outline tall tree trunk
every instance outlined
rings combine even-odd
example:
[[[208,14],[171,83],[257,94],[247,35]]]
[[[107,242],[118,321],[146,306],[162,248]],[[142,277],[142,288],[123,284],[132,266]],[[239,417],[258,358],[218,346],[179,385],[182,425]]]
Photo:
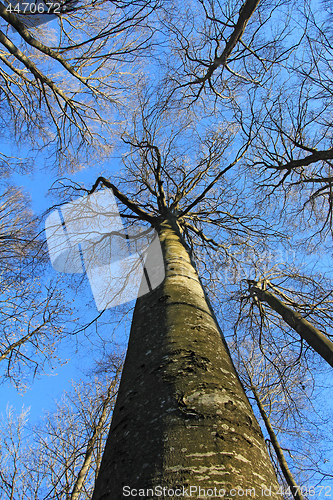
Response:
[[[259,410],[264,422],[272,444],[274,448],[276,455],[278,459],[281,470],[295,500],[304,500],[300,490],[289,468],[282,449],[272,426],[269,418],[265,410],[259,395],[258,394],[255,387],[253,386],[251,380],[251,389],[258,406]]]
[[[252,286],[250,290],[257,296],[259,300],[265,302],[283,318],[285,322],[295,330],[315,351],[333,367],[333,343],[321,332],[308,321],[304,318],[298,312],[293,310],[272,293],[262,289],[256,286]]]
[[[238,491],[255,489],[255,498],[268,498],[261,490],[271,488],[270,500],[281,498],[276,493],[278,488],[276,476],[259,426],[232,363],[228,349],[206,298],[175,221],[169,219],[160,224],[159,233],[166,269],[166,278],[158,288],[138,299],[135,308],[127,354],[109,435],[96,484],[92,500],[118,500],[136,495],[128,489],[144,489],[147,498],[158,498],[160,490],[146,491],[157,487],[184,490],[189,495],[202,498],[211,494],[207,490],[216,488],[215,497],[220,490],[225,490],[224,498],[238,498],[238,493],[229,495],[230,490]]]

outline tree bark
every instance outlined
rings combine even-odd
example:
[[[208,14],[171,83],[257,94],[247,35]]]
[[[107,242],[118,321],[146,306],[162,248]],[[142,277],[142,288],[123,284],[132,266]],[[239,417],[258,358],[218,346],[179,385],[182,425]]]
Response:
[[[333,343],[315,327],[298,313],[287,306],[272,293],[254,286],[250,290],[257,296],[259,300],[268,303],[271,308],[281,315],[285,322],[295,330],[315,351],[333,367]]]
[[[245,497],[245,490],[255,491],[255,498],[268,498],[261,490],[271,488],[270,500],[277,499],[278,482],[270,461],[263,436],[233,365],[227,347],[205,295],[175,221],[169,218],[161,223],[158,230],[165,263],[166,275],[164,282],[150,293],[138,298],[135,308],[127,354],[110,430],[92,500],[118,500],[136,495],[128,489],[144,490],[146,498],[154,499],[160,496],[155,488],[180,489],[184,497],[208,498],[207,490],[216,488],[215,498],[221,490],[225,490],[224,499]],[[234,495],[231,490],[241,492]]]
[[[279,462],[280,467],[287,483],[291,490],[293,497],[297,500],[304,500],[299,488],[289,468],[286,460],[284,456],[283,451],[279,443],[276,435],[271,424],[268,416],[265,411],[264,407],[256,390],[254,386],[251,385],[251,389],[258,406],[261,415],[264,422],[272,444]]]

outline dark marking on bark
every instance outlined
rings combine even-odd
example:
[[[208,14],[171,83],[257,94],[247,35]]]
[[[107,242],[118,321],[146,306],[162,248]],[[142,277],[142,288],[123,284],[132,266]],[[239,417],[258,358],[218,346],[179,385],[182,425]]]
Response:
[[[161,296],[158,300],[160,302],[166,302],[169,297],[170,299],[170,295],[165,295]]]
[[[225,402],[225,408],[228,410],[233,411],[237,408],[236,407],[232,401],[230,399],[226,404]]]
[[[188,417],[196,419],[204,419],[205,417],[206,416],[201,413],[200,413],[195,409],[187,406],[186,401],[184,400],[185,394],[181,395],[177,398],[178,408],[182,413]]]

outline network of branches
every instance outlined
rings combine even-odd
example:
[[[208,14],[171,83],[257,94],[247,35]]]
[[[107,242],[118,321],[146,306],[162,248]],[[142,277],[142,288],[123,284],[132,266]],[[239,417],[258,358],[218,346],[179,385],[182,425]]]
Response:
[[[332,16],[329,4],[312,1],[220,0],[151,0],[93,1],[62,4],[63,11],[56,21],[31,28],[26,25],[23,17],[9,11],[7,2],[0,3],[0,130],[18,144],[22,140],[31,150],[45,151],[46,161],[67,172],[111,158],[120,168],[113,174],[103,167],[98,178],[86,184],[64,177],[52,186],[57,206],[104,189],[113,189],[126,230],[139,223],[156,229],[167,216],[175,220],[225,333],[240,377],[262,423],[269,448],[281,480],[290,486],[289,468],[299,483],[322,481],[333,476],[326,428],[330,410],[319,409],[329,368],[315,340],[309,343],[300,333],[298,322],[304,320],[313,334],[319,332],[330,354],[332,335],[332,275],[329,267],[333,229],[333,190],[332,68],[333,34],[330,27]],[[36,298],[45,285],[43,272],[48,268],[40,222],[29,210],[24,193],[8,184],[3,190],[0,211],[1,293],[0,354],[5,376],[16,381],[24,369],[38,371],[56,352],[56,343],[75,331],[77,336],[89,328],[102,337],[96,325],[103,321],[103,312],[82,328],[72,324],[61,284],[50,284],[41,299]],[[57,493],[58,484],[74,498],[88,498],[90,490],[83,480],[98,470],[100,443],[94,448],[95,468],[82,470],[78,449],[91,444],[89,432],[84,445],[80,439],[73,449],[58,451],[69,468],[55,473],[54,498],[66,498]],[[0,154],[7,176],[15,156],[4,147]],[[10,470],[0,471],[1,478],[8,485],[3,490],[10,499]],[[85,279],[75,278],[71,285],[76,291],[84,289]],[[38,430],[37,443],[50,451],[49,443]],[[9,454],[18,453],[19,443],[6,441]],[[132,304],[119,310],[122,322]],[[41,481],[48,481],[44,468]],[[41,457],[33,451],[34,463]],[[73,478],[81,476],[80,487]],[[12,413],[8,421],[13,429]]]

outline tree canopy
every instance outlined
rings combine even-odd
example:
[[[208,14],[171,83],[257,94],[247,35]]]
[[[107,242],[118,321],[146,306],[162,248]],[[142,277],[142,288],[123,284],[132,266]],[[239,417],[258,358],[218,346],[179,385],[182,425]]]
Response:
[[[327,2],[245,0],[191,0],[185,3],[174,0],[78,1],[58,16],[57,21],[29,29],[23,18],[8,10],[8,2],[0,3],[0,129],[4,137],[23,142],[31,152],[39,150],[47,165],[55,165],[53,190],[57,206],[108,187],[116,196],[124,225],[128,231],[138,223],[156,228],[167,217],[175,219],[227,340],[235,366],[263,427],[271,456],[282,484],[291,486],[283,471],[290,469],[298,485],[315,486],[333,476],[329,439],[326,427],[331,408],[324,409],[320,393],[330,374],[332,329],[332,273],[330,267],[333,220],[332,66],[333,34],[331,28],[332,13]],[[64,314],[61,284],[50,288],[46,299],[36,302],[35,288],[47,265],[40,223],[28,209],[23,193],[8,184],[3,189],[0,219],[1,280],[4,298],[1,310],[1,359],[7,360],[6,375],[16,377],[24,363],[31,369],[42,351],[46,358],[54,353],[54,333],[59,342],[66,332],[79,332],[118,317],[121,325],[128,306],[94,316],[87,327],[77,328]],[[71,172],[99,161],[104,165],[99,177],[88,184],[58,178],[59,172]],[[7,177],[14,164],[4,143],[0,158]],[[303,321],[314,334],[322,335],[321,348],[315,341],[311,344],[299,325]],[[67,277],[73,289],[83,292],[85,279]],[[110,175],[105,164],[119,161],[119,171]],[[274,435],[285,453],[282,459]],[[109,329],[95,335],[110,335]]]

